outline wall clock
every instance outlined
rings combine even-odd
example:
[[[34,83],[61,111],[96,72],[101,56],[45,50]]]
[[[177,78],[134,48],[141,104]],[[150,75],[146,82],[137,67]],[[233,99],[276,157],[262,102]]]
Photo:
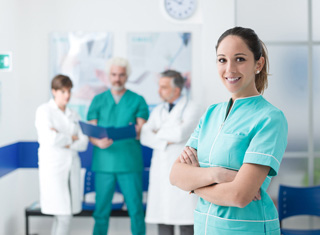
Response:
[[[197,7],[197,0],[164,0],[165,8],[166,11],[169,16],[175,19],[179,20],[183,20],[188,18],[192,16],[194,13]]]

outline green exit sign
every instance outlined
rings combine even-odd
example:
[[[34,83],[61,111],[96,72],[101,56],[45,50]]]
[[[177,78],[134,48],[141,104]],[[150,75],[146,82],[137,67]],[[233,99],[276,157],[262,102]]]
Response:
[[[10,71],[12,67],[12,57],[11,52],[0,52],[0,71]]]

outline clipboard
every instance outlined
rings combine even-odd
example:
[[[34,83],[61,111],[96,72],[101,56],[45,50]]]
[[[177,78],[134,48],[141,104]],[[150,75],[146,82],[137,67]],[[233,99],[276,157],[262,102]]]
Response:
[[[90,137],[98,138],[99,139],[107,137],[108,138],[113,140],[113,141],[132,138],[136,138],[136,132],[135,127],[134,125],[130,125],[116,128],[117,127],[107,127],[107,128],[90,124],[85,122],[79,121],[80,126],[83,133],[84,134]]]

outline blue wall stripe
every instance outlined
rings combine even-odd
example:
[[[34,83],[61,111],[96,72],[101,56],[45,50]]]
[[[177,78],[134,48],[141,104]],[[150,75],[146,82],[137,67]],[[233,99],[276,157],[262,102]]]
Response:
[[[38,142],[19,142],[18,145],[19,166],[21,168],[38,168],[38,150],[39,146]],[[85,168],[90,168],[91,166],[91,158],[93,149],[92,144],[88,144],[88,149],[84,152],[79,153],[81,159],[82,167]]]
[[[19,168],[37,168],[38,166],[38,150],[39,144],[36,142],[18,142],[18,154],[19,164]]]
[[[18,168],[38,168],[38,150],[39,144],[36,142],[20,142],[6,146],[0,148],[0,177]],[[93,147],[91,143],[90,143],[87,150],[84,152],[79,153],[81,159],[81,163],[83,168],[91,168],[92,157]],[[148,168],[151,163],[152,149],[148,148],[149,147],[142,146],[143,157],[144,161],[144,166]]]
[[[5,175],[18,168],[19,163],[18,160],[18,144],[16,143],[14,144],[13,144],[6,146],[0,148],[0,177],[4,176]]]

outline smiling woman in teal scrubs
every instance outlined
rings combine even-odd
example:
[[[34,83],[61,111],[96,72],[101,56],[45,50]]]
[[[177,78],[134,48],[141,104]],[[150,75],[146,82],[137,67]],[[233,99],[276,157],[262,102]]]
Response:
[[[266,192],[268,186],[273,176],[277,175],[287,143],[287,134],[288,130],[286,118],[282,112],[267,101],[261,95],[267,86],[268,62],[265,46],[252,29],[236,27],[226,31],[219,39],[216,47],[218,72],[221,80],[231,95],[230,101],[210,106],[202,117],[197,127],[187,143],[185,148],[173,166],[170,177],[171,183],[184,190],[196,193],[200,198],[194,214],[194,230],[196,235],[227,234],[276,235],[280,234],[278,214],[273,202]]]

